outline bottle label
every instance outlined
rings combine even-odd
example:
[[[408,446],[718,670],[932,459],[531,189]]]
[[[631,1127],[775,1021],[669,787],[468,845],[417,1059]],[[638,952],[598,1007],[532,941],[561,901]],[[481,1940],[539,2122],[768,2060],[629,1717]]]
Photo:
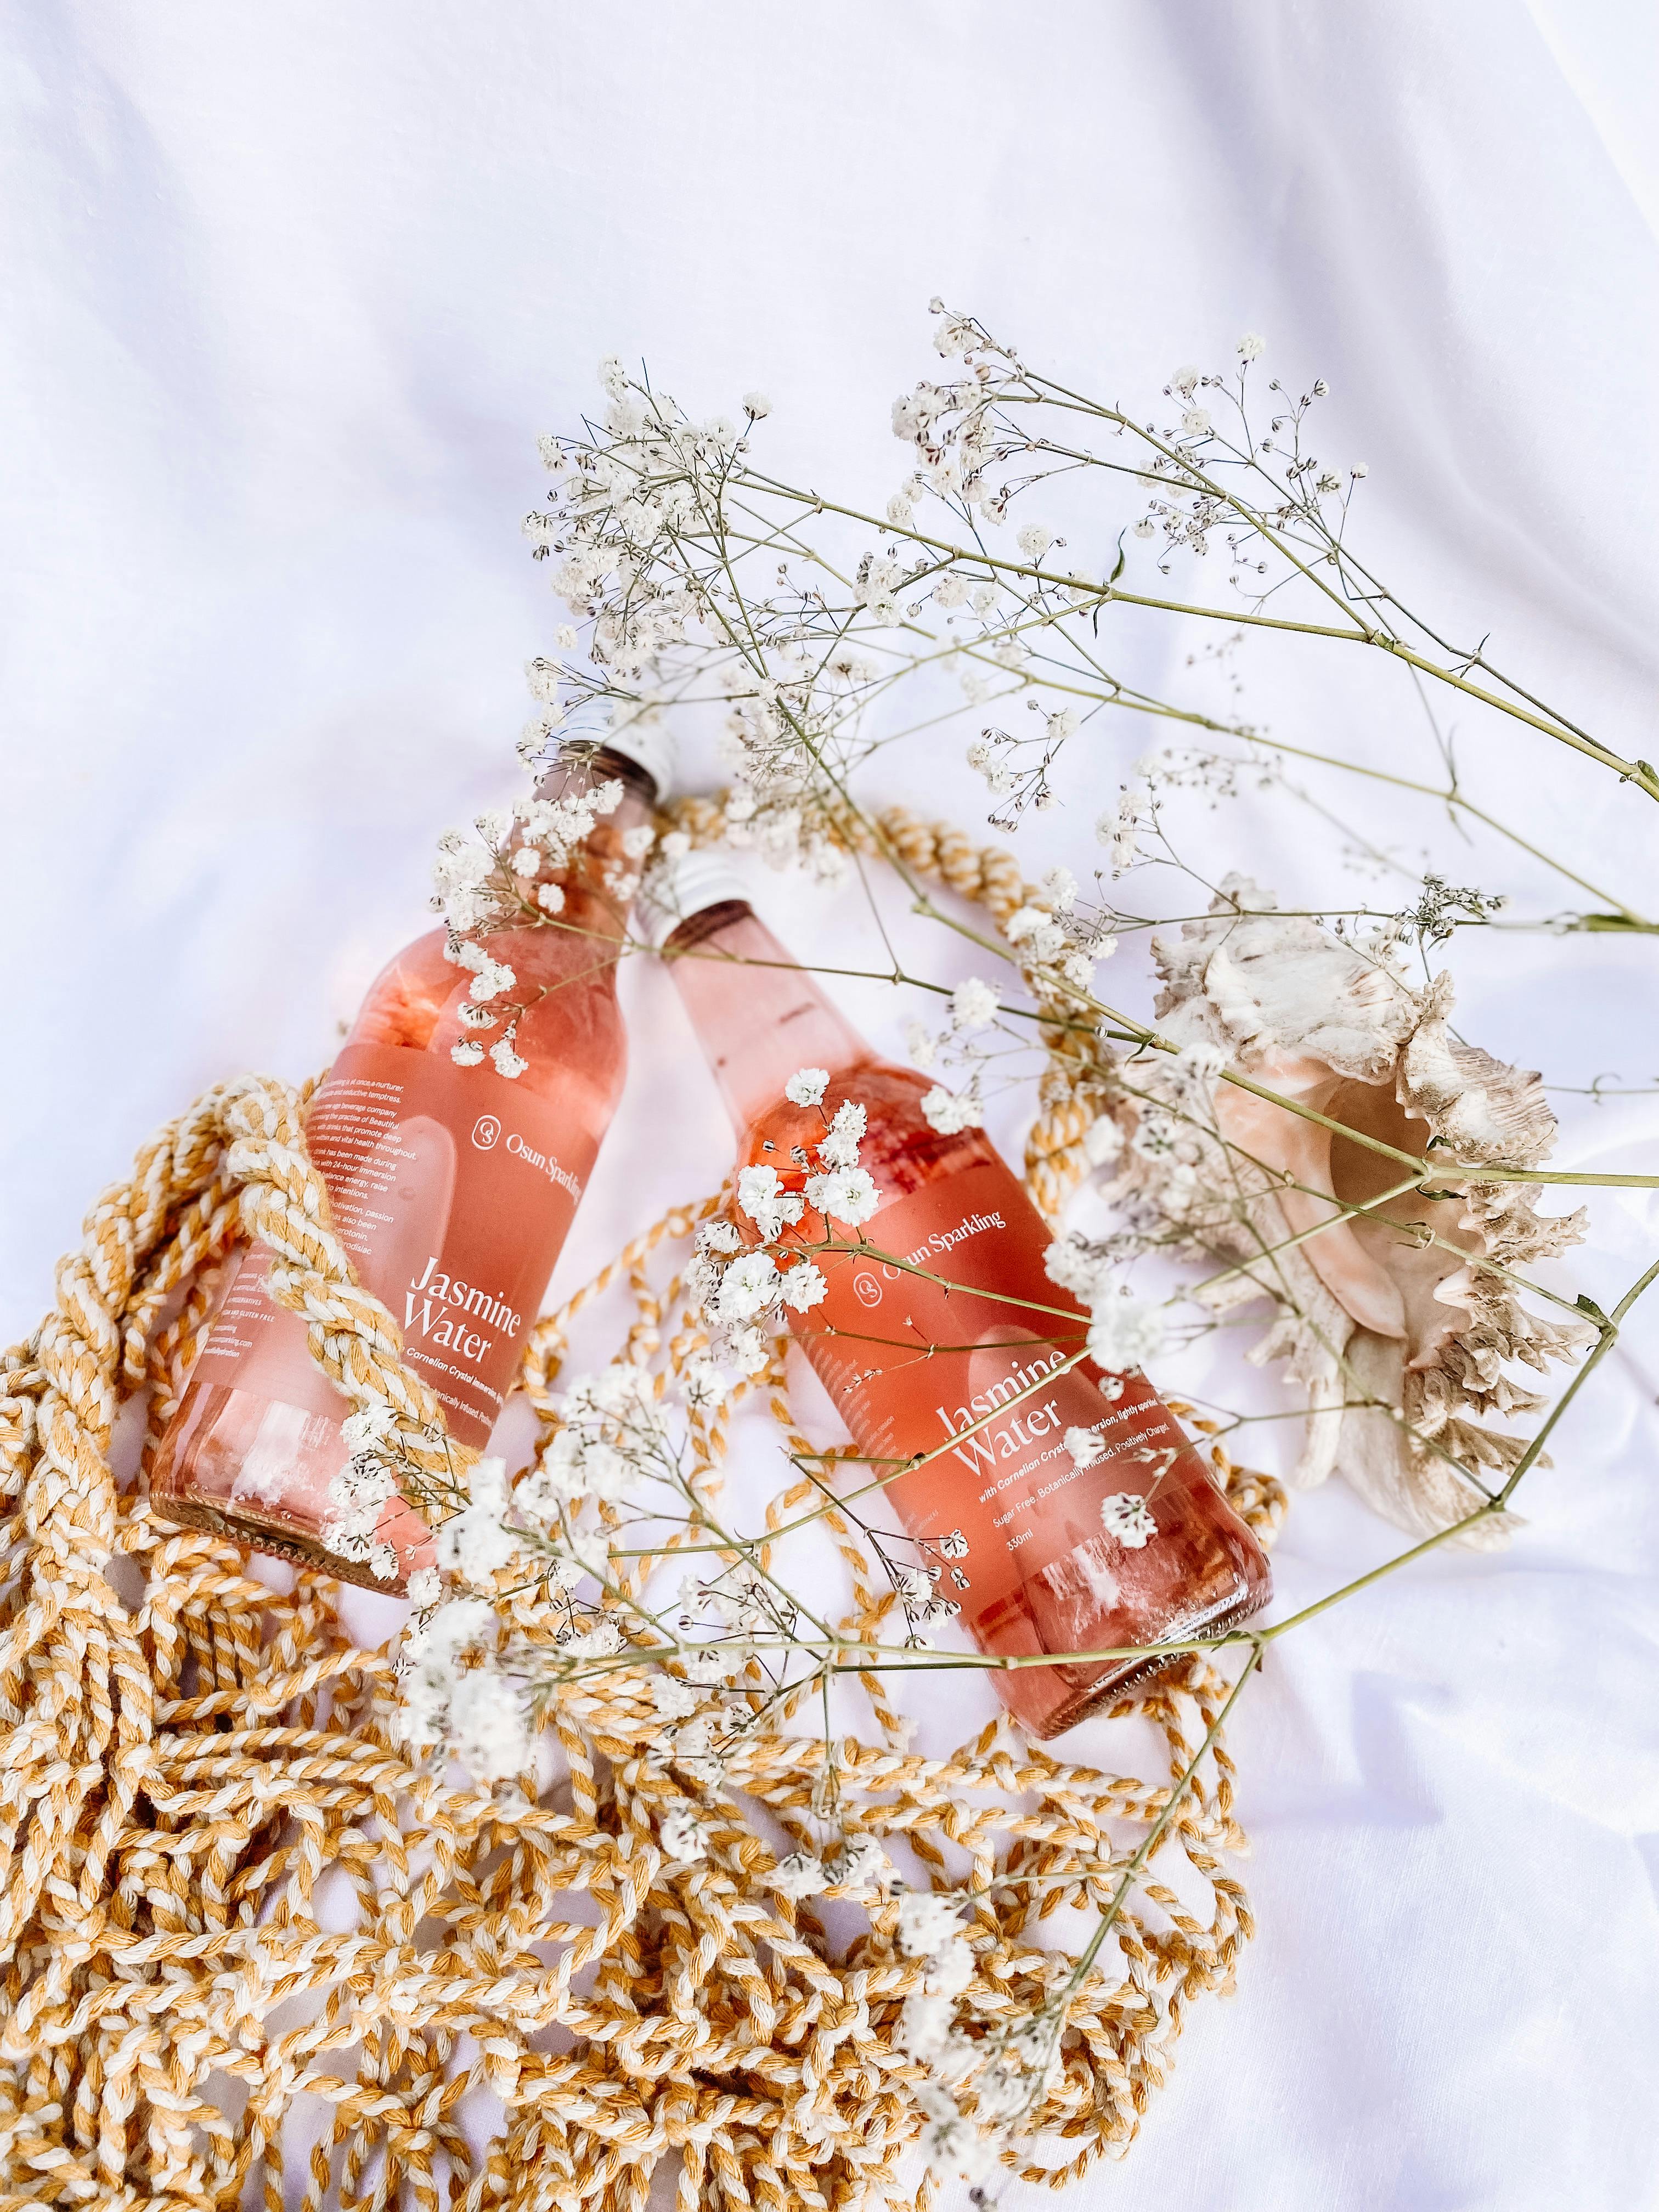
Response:
[[[483,1068],[459,1069],[443,1055],[377,1044],[345,1047],[311,1103],[305,1122],[308,1149],[329,1189],[334,1224],[365,1286],[389,1308],[403,1334],[405,1361],[441,1402],[451,1432],[465,1446],[483,1447],[493,1429],[597,1152],[554,1103]],[[202,1382],[233,1385],[339,1420],[349,1409],[308,1356],[304,1323],[274,1304],[265,1286],[270,1253],[254,1246],[240,1255],[196,1370]]]
[[[825,1298],[796,1323],[796,1332],[862,1453],[877,1461],[929,1457],[857,1502],[861,1516],[878,1529],[896,1517],[941,1566],[937,1594],[961,1604],[964,1625],[985,1644],[1066,1651],[1099,1643],[1098,1623],[1131,1597],[1139,1563],[1198,1465],[1187,1439],[1141,1374],[1103,1377],[1092,1363],[1070,1365],[1086,1344],[1087,1313],[1044,1272],[1050,1232],[1006,1165],[983,1162],[884,1206],[865,1227],[866,1249],[814,1255],[829,1285]],[[1091,1466],[1079,1468],[1064,1442],[1069,1430],[1091,1431],[1105,1449]],[[951,1566],[956,1534],[966,1540],[967,1553]],[[1164,1487],[1174,1468],[1186,1479]]]

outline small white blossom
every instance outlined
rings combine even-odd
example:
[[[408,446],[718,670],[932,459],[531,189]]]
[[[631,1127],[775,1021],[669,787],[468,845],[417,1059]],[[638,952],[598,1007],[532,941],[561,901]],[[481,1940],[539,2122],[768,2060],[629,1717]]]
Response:
[[[515,1052],[510,1041],[503,1038],[490,1048],[489,1056],[498,1074],[507,1079],[515,1079],[524,1073],[530,1063]]]
[[[1030,563],[1039,563],[1054,542],[1054,534],[1041,523],[1030,523],[1024,526],[1018,534],[1018,544]]]
[[[811,1261],[800,1261],[781,1274],[781,1295],[783,1304],[790,1310],[799,1312],[809,1310],[821,1303],[827,1294],[827,1284],[820,1270]]]
[[[860,1834],[844,1838],[840,1850],[828,1867],[836,1887],[860,1893],[884,1893],[893,1878],[893,1869],[879,1840],[874,1835]]]
[[[768,1341],[759,1326],[750,1324],[730,1332],[727,1341],[730,1362],[744,1375],[751,1376],[763,1373],[771,1355]]]
[[[994,988],[981,979],[969,976],[957,984],[951,994],[951,1019],[954,1029],[967,1035],[984,1030],[997,1018],[998,1000]]]
[[[1049,1244],[1044,1254],[1044,1270],[1050,1279],[1093,1307],[1111,1295],[1114,1282],[1110,1265],[1103,1256],[1092,1251],[1075,1232],[1069,1232]]]
[[[936,1084],[921,1098],[921,1109],[930,1127],[941,1134],[952,1135],[982,1123],[981,1106],[971,1090],[956,1094]]]
[[[766,418],[772,410],[772,403],[767,395],[757,390],[745,393],[742,402],[745,413],[756,421]]]
[[[817,1158],[825,1168],[851,1168],[856,1164],[859,1146],[866,1133],[867,1118],[865,1105],[847,1098],[841,1103],[825,1135],[817,1147]]]
[[[715,1361],[700,1354],[686,1360],[681,1380],[686,1403],[694,1408],[709,1410],[721,1404],[729,1394],[729,1387]]]
[[[537,904],[544,911],[550,914],[556,914],[562,910],[566,900],[563,888],[556,883],[547,882],[538,884],[536,893]]]
[[[1230,1056],[1224,1047],[1206,1042],[1194,1042],[1182,1046],[1174,1057],[1174,1066],[1179,1077],[1208,1088],[1226,1068]]]
[[[830,1886],[830,1878],[822,1863],[801,1850],[797,1850],[778,1863],[769,1879],[770,1885],[787,1899],[799,1900],[820,1893]]]
[[[706,1858],[709,1839],[708,1831],[691,1807],[680,1802],[663,1814],[659,1825],[659,1837],[665,1854],[672,1861],[682,1863],[695,1863]]]
[[[469,999],[477,1003],[483,1003],[494,999],[510,988],[516,981],[515,972],[513,969],[486,956],[483,964],[475,975],[469,988]]]
[[[974,2123],[953,2106],[949,2112],[940,2111],[930,2116],[921,2136],[921,2148],[930,2168],[941,2174],[972,2184],[984,2179],[995,2163],[995,2152]]]
[[[781,1286],[775,1265],[768,1254],[754,1251],[734,1260],[726,1269],[721,1281],[717,1306],[718,1317],[724,1324],[741,1324],[769,1309],[780,1297]]]
[[[459,1674],[453,1680],[448,1697],[448,1740],[456,1757],[476,1781],[502,1781],[520,1773],[530,1762],[532,1746],[522,1694],[516,1684],[489,1665]]]
[[[1075,902],[1078,888],[1077,880],[1072,871],[1061,865],[1055,865],[1046,871],[1042,878],[1042,888],[1056,912],[1068,912]]]
[[[1091,1167],[1098,1167],[1109,1164],[1121,1155],[1124,1144],[1123,1133],[1117,1123],[1109,1115],[1101,1115],[1088,1128],[1083,1140],[1085,1156]]]
[[[1091,1429],[1073,1425],[1064,1432],[1062,1442],[1074,1465],[1083,1469],[1095,1463],[1105,1455],[1106,1447],[1102,1438]]]
[[[948,1996],[916,1990],[906,1998],[901,2014],[897,2039],[907,2055],[935,2073],[940,2071],[940,2061],[947,2061],[954,2041],[955,2001]]]
[[[1143,1496],[1133,1492],[1121,1492],[1108,1495],[1100,1504],[1103,1525],[1125,1548],[1141,1549],[1158,1532],[1158,1527]]]
[[[505,1459],[483,1458],[470,1470],[468,1505],[445,1522],[436,1534],[436,1555],[440,1567],[473,1585],[486,1583],[519,1553],[519,1539],[503,1524],[509,1505]]]
[[[1253,331],[1243,334],[1238,342],[1237,351],[1239,357],[1245,362],[1254,361],[1261,356],[1265,349],[1265,340],[1258,334]]]
[[[880,1194],[872,1176],[864,1169],[852,1168],[819,1174],[807,1179],[805,1194],[809,1205],[816,1210],[854,1227],[872,1217],[880,1204]]]
[[[1012,945],[1023,948],[1028,959],[1040,963],[1054,960],[1066,947],[1066,940],[1064,927],[1046,910],[1028,903],[1015,911],[1003,926],[1003,934]]]
[[[962,1936],[957,1935],[944,1942],[928,1954],[925,1985],[929,1994],[954,1997],[960,1995],[970,1985],[975,1970],[975,1958],[970,1946]]]
[[[513,872],[520,877],[528,878],[537,875],[541,864],[541,855],[532,846],[522,845],[514,851],[510,863]]]
[[[624,1639],[621,1628],[614,1620],[599,1620],[585,1630],[571,1632],[560,1639],[560,1649],[566,1657],[594,1658],[610,1656],[622,1648]]]
[[[651,1677],[649,1686],[656,1714],[665,1722],[672,1723],[689,1718],[697,1711],[702,1702],[700,1692],[694,1683],[670,1675],[659,1674]]]
[[[763,1164],[741,1169],[737,1180],[738,1202],[768,1240],[777,1237],[783,1227],[799,1219],[805,1206],[800,1194],[784,1191],[776,1169]]]
[[[1165,1340],[1164,1310],[1124,1293],[1107,1297],[1094,1306],[1088,1337],[1088,1355],[1109,1373],[1122,1373],[1143,1366],[1147,1359],[1156,1358]]]
[[[397,1419],[390,1405],[383,1401],[378,1401],[357,1409],[342,1422],[342,1437],[352,1451],[357,1451],[390,1442],[398,1433]]]
[[[802,1108],[821,1104],[830,1079],[829,1071],[819,1067],[802,1067],[791,1077],[785,1087],[785,1097],[791,1103]]]
[[[897,1929],[900,1948],[908,1957],[928,1957],[961,1933],[961,1899],[934,1891],[906,1890],[897,1899]]]
[[[466,1039],[452,1046],[450,1054],[453,1063],[461,1066],[470,1066],[478,1065],[483,1058],[483,1046],[475,1039]]]

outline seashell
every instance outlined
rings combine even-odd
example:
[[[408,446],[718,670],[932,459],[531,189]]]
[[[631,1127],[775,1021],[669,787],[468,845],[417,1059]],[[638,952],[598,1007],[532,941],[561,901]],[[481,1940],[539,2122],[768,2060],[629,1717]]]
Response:
[[[1254,1359],[1283,1359],[1310,1399],[1305,1444],[1291,1480],[1304,1488],[1340,1470],[1376,1510],[1414,1534],[1431,1534],[1478,1508],[1488,1474],[1502,1480],[1524,1449],[1524,1439],[1486,1423],[1536,1412],[1545,1401],[1512,1371],[1576,1356],[1589,1332],[1530,1312],[1502,1273],[1559,1252],[1582,1235],[1583,1216],[1541,1217],[1528,1187],[1438,1176],[1425,1188],[1411,1169],[1343,1133],[1209,1076],[1218,1062],[1352,1132],[1414,1155],[1527,1168],[1547,1158],[1557,1129],[1536,1074],[1512,1067],[1452,1035],[1450,978],[1413,991],[1388,946],[1346,942],[1310,918],[1279,914],[1273,897],[1243,877],[1229,877],[1206,916],[1152,940],[1163,985],[1155,1013],[1178,1056],[1141,1054],[1116,1064],[1109,1110],[1127,1139],[1109,1194],[1150,1199],[1191,1247],[1231,1263],[1238,1273],[1208,1295],[1217,1305],[1270,1294],[1280,1311]],[[1503,1522],[1480,1522],[1465,1540],[1503,1541]]]

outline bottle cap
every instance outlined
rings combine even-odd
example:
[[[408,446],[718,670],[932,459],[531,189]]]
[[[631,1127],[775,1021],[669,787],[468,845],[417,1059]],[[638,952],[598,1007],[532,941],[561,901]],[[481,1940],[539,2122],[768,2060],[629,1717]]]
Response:
[[[601,748],[620,755],[636,764],[653,780],[659,805],[671,794],[678,761],[678,748],[672,732],[659,715],[648,714],[608,730],[594,740]]]
[[[637,897],[635,914],[644,936],[656,950],[685,921],[706,908],[731,901],[748,902],[748,890],[742,878],[722,854],[715,849],[692,849],[650,870]]]

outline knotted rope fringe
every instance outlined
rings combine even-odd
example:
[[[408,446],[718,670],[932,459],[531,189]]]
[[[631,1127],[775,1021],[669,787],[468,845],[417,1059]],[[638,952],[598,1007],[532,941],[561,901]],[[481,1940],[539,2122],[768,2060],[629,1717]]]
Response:
[[[254,1077],[218,1087],[151,1140],[88,1216],[82,1249],[59,1266],[55,1307],[0,1376],[0,1486],[7,1501],[7,1579],[0,1600],[0,2205],[200,2206],[395,2204],[641,2211],[659,2161],[678,2154],[681,2212],[771,2212],[919,2200],[902,2160],[916,2133],[915,2083],[894,2031],[920,1968],[897,1952],[890,1907],[848,1939],[845,1913],[787,1902],[766,1881],[779,1855],[820,1837],[827,1790],[847,1833],[871,1832],[974,1899],[966,2015],[988,2030],[1024,2018],[1066,1980],[1067,1956],[1039,1939],[1062,1907],[1097,1914],[1170,1793],[1170,1782],[1066,1765],[994,1724],[944,1760],[914,1757],[880,1678],[864,1675],[876,1742],[790,1733],[786,1712],[740,1747],[707,1863],[668,1870],[655,1837],[663,1812],[693,1786],[642,1757],[656,1722],[640,1676],[563,1690],[550,1710],[562,1778],[539,1796],[446,1790],[398,1747],[392,1656],[353,1647],[329,1577],[303,1571],[275,1592],[222,1540],[158,1521],[144,1494],[147,1470],[204,1330],[216,1267],[240,1233],[270,1246],[273,1294],[306,1320],[313,1357],[355,1403],[388,1400],[411,1458],[441,1483],[453,1465],[432,1396],[403,1364],[396,1324],[356,1283],[301,1134],[304,1093]],[[1230,1759],[1218,1739],[1117,1922],[1118,1965],[1092,1972],[1071,1998],[1064,2059],[1014,2165],[1057,2185],[1132,2139],[1192,1998],[1228,1987],[1249,1912],[1222,1854],[1238,1846]],[[681,1245],[717,1199],[672,1211],[532,1336],[523,1382],[545,1425],[571,1316],[595,1297],[632,1305],[621,1354],[672,1375],[704,1341],[673,1279],[653,1287],[659,1249]],[[1006,912],[1024,895],[1012,860],[895,813],[882,823],[910,866]],[[1052,1079],[1027,1162],[1040,1203],[1055,1212],[1080,1166],[1087,1056]],[[1140,1706],[1179,1776],[1213,1723],[1225,1684],[1197,1661]],[[847,1648],[878,1634],[892,1605],[852,1522],[837,1513],[824,1525],[850,1576]],[[1277,1484],[1231,1468],[1216,1447],[1217,1475],[1264,1534],[1284,1511]],[[696,1428],[700,1480],[716,1492],[729,1411]],[[145,1427],[125,1438],[132,1477],[118,1486],[110,1456],[124,1401],[148,1398]],[[789,1426],[780,1354],[747,1395]],[[775,1531],[811,1493],[799,1483],[769,1509]],[[517,1632],[549,1643],[550,1621],[524,1603]]]

